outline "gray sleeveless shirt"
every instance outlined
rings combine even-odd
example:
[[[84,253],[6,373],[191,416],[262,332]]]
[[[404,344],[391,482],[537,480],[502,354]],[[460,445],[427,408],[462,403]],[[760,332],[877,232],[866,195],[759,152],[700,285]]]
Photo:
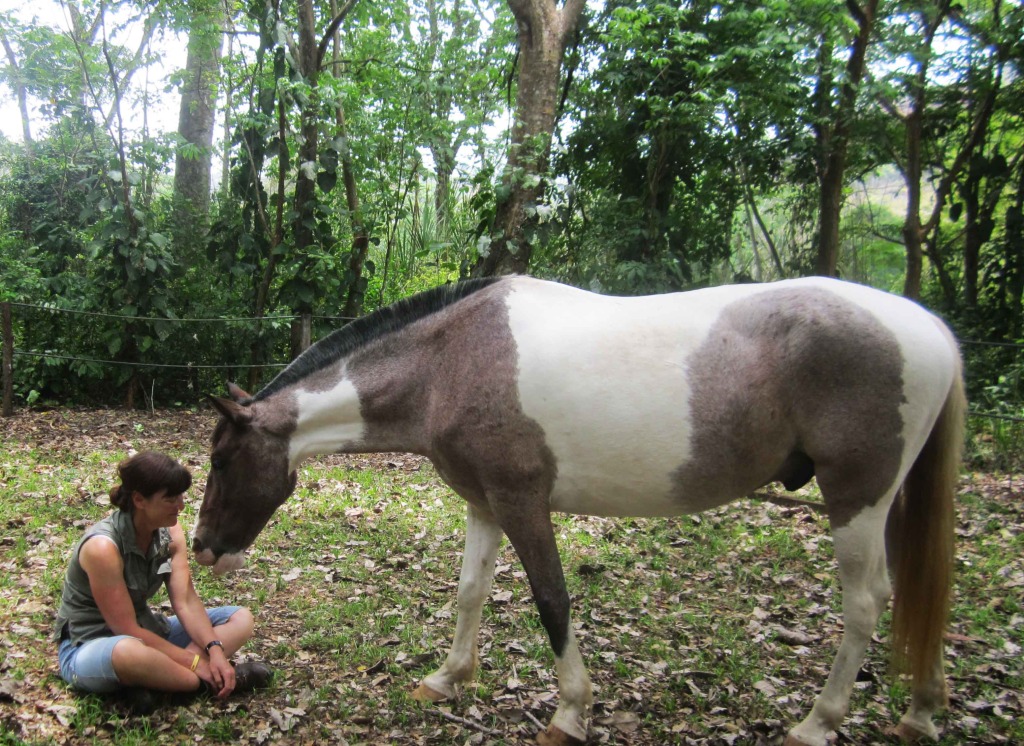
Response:
[[[91,639],[114,635],[106,623],[93,596],[87,574],[81,566],[79,556],[82,544],[96,536],[107,536],[118,546],[124,565],[124,579],[140,626],[164,637],[170,628],[163,615],[148,607],[148,601],[170,577],[171,569],[170,555],[171,539],[168,528],[160,528],[154,534],[153,540],[145,555],[138,549],[134,524],[130,513],[118,510],[90,527],[75,547],[66,574],[55,629],[56,639],[66,636],[76,645]]]

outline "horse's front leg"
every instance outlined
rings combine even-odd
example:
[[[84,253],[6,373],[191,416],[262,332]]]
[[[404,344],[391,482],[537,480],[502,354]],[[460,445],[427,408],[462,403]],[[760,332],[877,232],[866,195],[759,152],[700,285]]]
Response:
[[[593,697],[591,684],[570,623],[570,603],[546,499],[534,501],[530,506],[508,504],[516,507],[504,509],[498,504],[495,510],[526,571],[541,620],[547,632],[555,655],[559,692],[559,706],[546,731],[537,735],[537,741],[544,746],[569,746],[583,743],[586,739]]]
[[[477,663],[477,639],[483,605],[490,593],[497,553],[502,539],[502,529],[487,510],[468,505],[466,539],[458,592],[456,629],[452,646],[442,667],[425,678],[414,692],[412,697],[421,701],[439,701],[456,697],[456,685],[473,680]]]

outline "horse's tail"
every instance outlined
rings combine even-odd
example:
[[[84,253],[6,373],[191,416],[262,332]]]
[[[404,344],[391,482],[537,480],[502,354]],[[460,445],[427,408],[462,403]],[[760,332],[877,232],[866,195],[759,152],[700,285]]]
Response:
[[[940,414],[923,448],[910,470],[900,495],[890,514],[888,530],[891,548],[896,551],[893,565],[894,595],[892,627],[893,654],[898,669],[906,671],[917,681],[927,681],[941,657],[951,598],[954,557],[954,502],[963,446],[966,402],[960,365]]]

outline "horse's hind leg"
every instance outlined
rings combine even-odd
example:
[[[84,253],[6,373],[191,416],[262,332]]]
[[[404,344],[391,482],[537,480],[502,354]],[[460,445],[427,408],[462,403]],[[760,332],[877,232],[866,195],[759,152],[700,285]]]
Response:
[[[425,678],[412,695],[420,701],[439,701],[456,697],[456,685],[473,680],[477,663],[477,640],[483,605],[490,593],[497,554],[503,534],[499,525],[486,510],[468,505],[466,539],[458,592],[456,629],[451,649],[442,667]]]
[[[914,680],[912,685],[911,704],[908,710],[892,730],[892,734],[898,736],[903,742],[910,743],[923,739],[937,740],[939,735],[938,731],[931,718],[948,704],[948,693],[946,687],[943,661],[941,657],[936,660],[929,678],[924,681]]]
[[[537,735],[537,741],[544,746],[568,746],[585,742],[593,696],[591,684],[570,623],[570,601],[552,526],[546,498],[523,499],[520,495],[511,495],[506,503],[492,492],[491,497],[497,514],[526,571],[537,608],[555,654],[559,693],[559,705],[546,731]]]
[[[890,495],[877,504],[862,511],[845,525],[833,530],[834,545],[842,587],[844,630],[840,647],[826,683],[805,720],[791,730],[785,746],[824,746],[828,735],[839,726],[847,711],[854,683],[876,623],[890,596],[891,588],[887,572],[884,533],[886,518],[891,499]]]
[[[948,694],[945,678],[943,655],[939,655],[933,662],[930,673],[926,679],[915,677],[912,684],[911,703],[907,711],[891,732],[905,742],[913,742],[924,738],[937,739],[939,734],[932,720],[933,716],[948,704]],[[894,576],[901,550],[899,523],[903,519],[894,505],[887,526],[886,544],[890,574]]]

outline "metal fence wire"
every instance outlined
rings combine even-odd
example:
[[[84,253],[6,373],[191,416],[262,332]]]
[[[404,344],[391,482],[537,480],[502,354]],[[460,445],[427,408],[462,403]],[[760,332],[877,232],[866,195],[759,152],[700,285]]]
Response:
[[[179,364],[136,361],[113,360],[79,356],[62,352],[17,349],[13,347],[13,332],[10,308],[24,308],[50,313],[116,319],[126,322],[193,323],[240,323],[289,322],[302,318],[297,315],[281,315],[257,317],[145,317],[63,308],[52,305],[43,305],[20,302],[6,302],[3,319],[4,365],[4,411],[6,416],[9,387],[13,385],[13,363],[10,358],[19,357],[129,367],[141,369],[217,370],[260,369],[279,369],[287,366],[288,362],[258,363],[202,364],[188,362]],[[1024,350],[1024,345],[1018,342],[959,339],[961,345],[1019,350]],[[1024,422],[1024,417],[981,411],[971,408],[968,416],[1019,423]],[[312,315],[311,319],[319,321],[344,322],[353,321],[354,317],[322,315]]]

